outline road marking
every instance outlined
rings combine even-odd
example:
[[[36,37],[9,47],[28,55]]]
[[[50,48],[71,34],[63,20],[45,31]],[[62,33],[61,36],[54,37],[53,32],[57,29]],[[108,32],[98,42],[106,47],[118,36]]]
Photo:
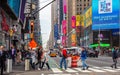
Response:
[[[95,67],[93,68],[100,69],[110,72],[118,72],[114,70],[109,67],[105,67],[101,68],[99,67]]]
[[[45,75],[43,73],[40,75]]]
[[[66,69],[68,70],[64,70],[71,73],[74,72],[78,72],[72,69],[68,68]]]
[[[89,70],[91,70],[95,72],[105,72],[105,71],[93,68],[89,68]]]
[[[50,75],[72,75],[70,74],[47,74]]]
[[[62,71],[60,69],[56,68],[51,68],[54,73],[62,73]]]
[[[85,70],[81,70],[81,68],[74,68],[74,69],[79,71],[82,72],[91,72],[93,71]]]

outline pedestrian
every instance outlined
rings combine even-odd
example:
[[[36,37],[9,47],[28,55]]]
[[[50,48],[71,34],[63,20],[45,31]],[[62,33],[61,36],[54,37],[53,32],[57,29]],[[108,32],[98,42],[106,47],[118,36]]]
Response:
[[[18,65],[19,64],[21,63],[21,51],[17,49],[16,61]]]
[[[42,53],[43,48],[42,50],[42,48],[38,48],[37,54],[37,58],[38,62],[35,64],[38,65],[39,64],[38,70],[40,70],[42,65],[40,64],[42,64],[41,59],[43,51]]]
[[[30,63],[33,69],[35,70],[35,65],[36,57],[36,53],[34,49],[33,49],[29,52],[31,52],[31,59]]]
[[[6,65],[5,67],[6,63],[6,51],[4,50],[4,46],[0,46],[0,63],[1,75],[3,75],[3,71],[7,70],[6,69]]]
[[[113,47],[112,51],[112,55],[113,63],[111,66],[113,68],[117,69],[117,65],[118,55],[118,48],[116,46],[115,50]]]
[[[67,65],[66,61],[67,55],[67,50],[64,48],[61,49],[62,57],[60,63],[60,68],[62,71],[62,66],[63,62],[64,64],[65,71],[67,69]]]
[[[48,63],[48,56],[46,52],[44,50],[41,57],[42,66],[41,67],[41,71],[43,68],[45,63],[47,66],[48,70],[50,70],[50,67]]]
[[[86,63],[87,56],[87,52],[85,48],[82,48],[81,55],[80,56],[82,64],[82,70],[85,70],[85,68],[88,69],[89,67]]]
[[[16,53],[16,49],[13,47],[15,46],[11,47],[10,54],[12,58],[13,64],[15,64]]]

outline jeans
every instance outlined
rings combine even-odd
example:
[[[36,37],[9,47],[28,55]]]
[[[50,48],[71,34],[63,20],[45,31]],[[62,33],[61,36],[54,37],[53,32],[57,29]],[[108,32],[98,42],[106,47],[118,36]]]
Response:
[[[64,61],[64,68],[67,69],[67,67],[66,58],[62,57],[60,63],[60,68],[62,68],[62,64]]]
[[[111,65],[114,66],[116,69],[117,67],[117,59],[113,59],[114,64]]]
[[[89,66],[87,65],[85,60],[87,59],[81,59],[82,63],[82,67],[84,68]]]
[[[48,68],[49,71],[50,67],[48,63],[49,62],[42,62],[41,70],[42,69],[43,69],[44,64],[46,64]]]

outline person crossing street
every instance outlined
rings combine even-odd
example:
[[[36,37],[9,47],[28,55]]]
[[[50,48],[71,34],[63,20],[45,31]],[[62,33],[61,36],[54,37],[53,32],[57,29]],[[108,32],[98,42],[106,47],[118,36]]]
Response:
[[[87,52],[85,48],[82,48],[82,51],[80,56],[82,64],[82,70],[85,70],[85,68],[88,69],[89,67],[86,63],[87,56]]]

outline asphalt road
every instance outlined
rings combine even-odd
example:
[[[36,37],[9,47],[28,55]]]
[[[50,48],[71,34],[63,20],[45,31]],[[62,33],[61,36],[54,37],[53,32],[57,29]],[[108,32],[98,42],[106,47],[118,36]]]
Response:
[[[49,57],[49,64],[51,68],[51,70],[47,70],[47,69],[46,65],[43,70],[38,71],[36,68],[36,70],[32,70],[32,69],[29,71],[24,71],[24,67],[23,65],[15,66],[14,67],[13,73],[8,74],[11,75],[120,75],[119,72],[120,74],[120,64],[118,64],[118,69],[113,69],[109,66],[112,64],[112,59],[113,58],[104,56],[100,56],[97,58],[89,58],[88,57],[87,62],[90,66],[90,67],[89,69],[84,71],[80,69],[82,68],[81,67],[73,68],[69,68],[66,70],[62,69],[64,70],[60,70],[59,65],[60,59],[62,58],[58,57]],[[117,62],[120,63],[120,60]]]

